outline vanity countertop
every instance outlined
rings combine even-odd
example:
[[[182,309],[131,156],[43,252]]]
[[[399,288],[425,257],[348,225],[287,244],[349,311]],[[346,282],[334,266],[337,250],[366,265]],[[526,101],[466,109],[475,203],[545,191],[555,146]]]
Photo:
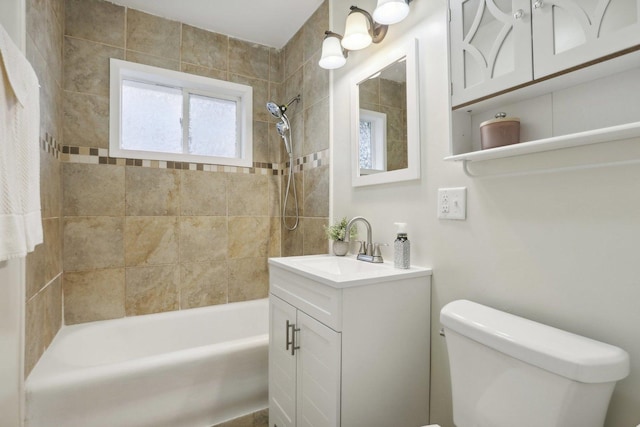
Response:
[[[316,255],[269,258],[269,265],[281,268],[335,288],[344,288],[418,277],[431,276],[433,270],[424,267],[412,266],[408,269],[398,269],[394,267],[392,262],[376,263],[371,263],[357,260],[355,256],[338,257],[324,254],[326,255]]]

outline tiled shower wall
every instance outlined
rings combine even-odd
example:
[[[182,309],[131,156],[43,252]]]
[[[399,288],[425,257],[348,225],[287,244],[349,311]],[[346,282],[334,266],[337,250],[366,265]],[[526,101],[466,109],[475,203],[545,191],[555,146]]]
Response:
[[[59,329],[62,323],[62,207],[61,164],[59,158],[59,147],[62,135],[62,46],[64,14],[63,0],[26,0],[26,21],[27,27],[26,54],[38,77],[40,85],[40,137],[41,141],[40,168],[42,220],[44,236],[44,243],[38,246],[26,257],[26,301],[25,378],[32,369]]]
[[[284,48],[283,84],[279,98],[285,102],[298,94],[302,94],[302,100],[299,104],[291,106],[287,113],[292,121],[294,149],[296,156],[302,155],[309,160],[294,167],[300,219],[300,223],[297,229],[290,231],[282,226],[282,256],[291,256],[328,252],[328,243],[322,226],[327,224],[327,218],[329,210],[329,167],[327,162],[329,150],[329,72],[318,66],[324,33],[329,27],[329,3],[325,1],[307,22],[291,39]],[[290,227],[295,221],[293,217],[295,210],[290,194],[285,214],[287,223]],[[322,156],[319,166],[314,167],[313,156]],[[286,191],[286,181],[282,180],[282,192]]]
[[[325,253],[328,247],[322,231],[328,215],[328,73],[317,66],[323,31],[328,27],[328,5],[326,1],[282,51],[217,34],[98,0],[66,0],[64,43],[63,159],[64,321],[69,324],[266,297],[268,290],[268,256]],[[108,157],[109,58],[117,58],[251,85],[254,92],[254,168],[227,168],[209,165],[117,159]],[[290,233],[281,227],[281,199],[286,175],[282,144],[264,104],[271,99],[281,104],[300,92],[303,100],[289,109],[294,132],[295,166],[301,217],[299,229]]]

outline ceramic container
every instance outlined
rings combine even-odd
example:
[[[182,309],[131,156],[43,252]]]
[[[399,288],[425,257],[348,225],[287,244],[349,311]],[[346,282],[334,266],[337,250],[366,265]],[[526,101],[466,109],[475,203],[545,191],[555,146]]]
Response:
[[[506,113],[501,112],[496,114],[494,119],[488,120],[480,124],[481,148],[486,149],[519,143],[520,141],[520,119],[515,117],[507,117]]]

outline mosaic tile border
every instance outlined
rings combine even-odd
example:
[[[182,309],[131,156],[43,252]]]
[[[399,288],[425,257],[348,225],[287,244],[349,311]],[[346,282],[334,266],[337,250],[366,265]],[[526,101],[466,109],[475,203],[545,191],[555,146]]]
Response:
[[[54,144],[57,148],[57,156],[61,161],[71,163],[104,164],[123,166],[135,166],[153,168],[186,170],[214,172],[223,172],[268,175],[283,175],[288,174],[289,162],[283,164],[275,163],[254,162],[251,168],[198,163],[118,158],[108,157],[108,149],[74,146],[60,146],[53,140]],[[329,150],[328,149],[295,159],[294,164],[294,172],[312,169],[329,163]]]
[[[45,152],[51,155],[56,159],[60,159],[63,148],[63,146],[57,142],[57,140],[52,136],[46,133],[44,137],[40,141],[41,149]]]
[[[327,149],[314,153],[295,159],[294,166],[294,174],[302,171],[316,168],[325,165],[329,164],[329,150]],[[286,162],[284,169],[282,170],[282,174],[288,174],[289,162]]]

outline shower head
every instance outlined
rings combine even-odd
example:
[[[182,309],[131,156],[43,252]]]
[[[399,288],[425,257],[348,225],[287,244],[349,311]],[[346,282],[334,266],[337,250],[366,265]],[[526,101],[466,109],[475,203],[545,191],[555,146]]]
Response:
[[[287,104],[279,105],[271,101],[266,103],[266,107],[273,117],[280,119],[280,121],[275,125],[278,133],[284,141],[285,148],[290,158],[293,154],[290,138],[291,136],[291,125],[286,113],[287,108],[294,102],[300,101],[300,95],[298,95],[291,99]]]
[[[280,106],[273,102],[267,102],[266,107],[270,113],[270,114],[276,118],[281,118],[284,112],[281,108],[285,106]]]
[[[302,96],[298,95],[293,98],[287,103],[282,105],[279,105],[271,101],[267,102],[266,107],[273,117],[278,118],[282,118],[284,115],[288,107],[294,102],[299,102],[301,97]]]

